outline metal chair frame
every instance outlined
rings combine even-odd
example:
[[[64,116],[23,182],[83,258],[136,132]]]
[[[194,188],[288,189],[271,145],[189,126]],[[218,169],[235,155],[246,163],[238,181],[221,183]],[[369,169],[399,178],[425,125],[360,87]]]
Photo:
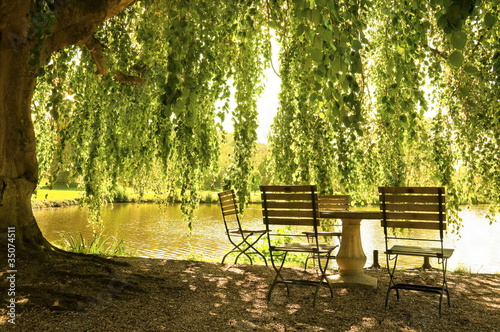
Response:
[[[259,255],[264,261],[267,267],[268,264],[265,256],[257,249],[253,246],[266,234],[266,230],[251,230],[243,229],[239,216],[234,190],[233,189],[218,193],[220,204],[226,232],[229,240],[233,247],[230,251],[225,254],[221,263],[223,264],[226,258],[233,253],[237,253],[234,264],[235,262],[236,265],[241,255],[245,255],[249,260],[252,265],[254,264],[250,255]],[[256,237],[252,239],[253,235]]]
[[[387,308],[389,295],[392,289],[396,290],[396,296],[399,301],[399,289],[434,293],[440,295],[439,304],[439,314],[441,318],[442,297],[446,292],[448,305],[450,306],[449,290],[446,278],[447,261],[453,253],[454,249],[448,249],[443,247],[444,232],[446,228],[445,189],[441,187],[379,187],[380,201],[380,208],[382,212],[382,223],[385,238],[387,267],[390,279],[385,301],[385,307]],[[441,267],[443,280],[441,286],[433,286],[417,284],[401,283],[395,283],[395,272],[399,255],[427,257],[434,257],[438,259],[438,263]],[[439,239],[418,238],[391,236],[388,228],[400,228],[419,229],[439,231]],[[438,248],[430,248],[426,246],[412,246],[395,244],[389,249],[389,241],[401,241],[399,240],[423,242],[432,241],[441,243]],[[390,264],[392,260],[394,265],[391,270]]]
[[[287,295],[290,295],[289,285],[294,284],[315,287],[313,306],[316,308],[317,298],[318,292],[321,285],[325,285],[329,288],[331,296],[333,297],[333,289],[326,275],[326,268],[331,257],[331,253],[338,245],[332,245],[320,244],[318,240],[319,213],[317,199],[316,186],[311,185],[303,186],[291,186],[260,186],[262,202],[263,216],[264,222],[266,226],[271,262],[276,275],[270,287],[267,297],[267,302],[270,303],[272,292],[277,284],[284,284],[287,290]],[[282,276],[282,270],[289,253],[306,253],[313,254],[317,260],[320,273],[319,280],[295,279],[287,279]],[[294,226],[296,227],[307,226],[313,229],[313,236],[314,240],[310,243],[306,243],[294,242],[276,245],[273,244],[273,239],[278,236],[297,237],[304,237],[304,234],[296,234],[272,233],[270,226]],[[282,261],[278,266],[276,262],[277,257],[281,257]],[[321,260],[323,256],[326,260],[323,265]]]

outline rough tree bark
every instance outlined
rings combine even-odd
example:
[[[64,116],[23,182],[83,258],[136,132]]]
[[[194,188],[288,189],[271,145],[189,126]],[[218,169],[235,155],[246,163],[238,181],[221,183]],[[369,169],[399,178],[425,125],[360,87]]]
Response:
[[[56,17],[56,22],[46,39],[48,52],[42,50],[38,65],[33,66],[28,63],[38,42],[36,32],[37,26],[31,22],[31,13],[36,10],[35,0],[0,0],[0,247],[6,247],[8,227],[16,227],[16,245],[18,249],[41,251],[52,249],[51,245],[43,238],[32,212],[31,197],[38,180],[38,168],[35,147],[35,135],[31,115],[31,104],[37,71],[53,53],[68,45],[82,45],[88,47],[94,42],[93,34],[97,26],[120,11],[138,1],[136,0],[55,0],[52,7]],[[0,255],[4,256],[7,251],[3,249]]]

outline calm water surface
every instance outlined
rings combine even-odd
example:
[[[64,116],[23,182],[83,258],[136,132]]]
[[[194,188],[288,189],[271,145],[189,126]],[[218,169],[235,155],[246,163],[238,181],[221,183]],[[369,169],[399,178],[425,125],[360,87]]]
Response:
[[[186,222],[182,218],[179,205],[172,205],[167,208],[162,208],[155,204],[136,204],[128,203],[108,205],[104,208],[103,215],[105,234],[124,240],[127,247],[143,257],[180,259],[194,255],[201,256],[207,260],[219,261],[231,246],[227,240],[218,204],[201,204],[195,214],[197,219],[193,224],[193,233],[189,236]],[[460,236],[448,233],[445,246],[455,248],[455,253],[449,261],[448,269],[452,271],[460,266],[475,273],[491,273],[500,272],[500,223],[490,224],[484,217],[488,209],[482,205],[461,211],[464,226],[460,229]],[[71,207],[35,210],[34,214],[44,235],[49,241],[56,243],[61,241],[61,232],[77,235],[80,231],[86,239],[91,237],[93,231],[87,225],[87,213],[85,209],[76,206]],[[366,266],[371,266],[373,261],[372,250],[380,250],[380,264],[386,263],[382,253],[385,247],[382,227],[378,220],[364,220],[361,225],[361,234],[363,245],[367,258]],[[242,219],[246,228],[263,229],[260,205],[250,205]],[[406,267],[422,265],[422,258],[416,258],[406,263]]]

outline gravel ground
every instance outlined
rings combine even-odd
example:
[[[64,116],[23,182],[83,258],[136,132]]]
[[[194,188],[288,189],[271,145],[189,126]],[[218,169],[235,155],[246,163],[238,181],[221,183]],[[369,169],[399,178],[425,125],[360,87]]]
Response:
[[[273,270],[265,266],[236,265],[201,262],[134,258],[109,258],[64,254],[53,254],[44,258],[19,259],[17,263],[15,326],[8,322],[7,308],[8,300],[5,296],[0,311],[0,330],[35,331],[500,331],[500,275],[448,273],[448,278],[451,295],[451,308],[443,303],[442,318],[438,314],[438,295],[402,290],[400,301],[391,293],[388,309],[383,309],[388,278],[386,270],[366,269],[367,274],[378,278],[378,289],[335,289],[333,299],[325,286],[320,289],[317,311],[313,309],[313,287],[292,286],[288,297],[283,286],[276,286],[270,305],[266,304],[266,294],[274,275]],[[427,282],[440,277],[437,271],[428,273],[417,270],[407,270],[399,273],[410,281],[421,277]],[[2,292],[6,295],[8,287],[6,269],[2,273]],[[303,274],[300,269],[287,269],[288,274]]]

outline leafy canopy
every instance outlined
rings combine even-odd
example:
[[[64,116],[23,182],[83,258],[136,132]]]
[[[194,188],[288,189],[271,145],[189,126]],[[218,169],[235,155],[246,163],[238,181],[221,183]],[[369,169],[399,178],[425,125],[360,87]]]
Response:
[[[38,142],[38,157],[42,176],[54,180],[60,170],[67,170],[86,190],[85,202],[98,214],[99,206],[111,197],[117,183],[125,183],[140,192],[150,189],[168,197],[176,187],[181,189],[183,211],[190,219],[198,201],[198,189],[205,175],[218,169],[220,123],[231,113],[234,125],[234,145],[231,184],[237,191],[240,202],[248,202],[251,162],[255,147],[258,111],[256,101],[263,88],[262,76],[271,56],[270,39],[276,38],[279,44],[280,106],[269,137],[271,155],[267,170],[275,183],[317,183],[322,193],[349,193],[357,202],[371,202],[376,196],[376,187],[382,185],[442,185],[447,187],[452,219],[459,227],[458,204],[462,202],[489,201],[495,209],[500,201],[499,118],[500,48],[499,1],[448,0],[348,1],[307,0],[225,1],[141,1],[102,24],[94,35],[98,51],[75,47],[66,48],[54,55],[39,75],[33,106]],[[236,109],[229,110],[230,85],[235,88]],[[220,100],[226,101],[222,108],[215,107]]]

